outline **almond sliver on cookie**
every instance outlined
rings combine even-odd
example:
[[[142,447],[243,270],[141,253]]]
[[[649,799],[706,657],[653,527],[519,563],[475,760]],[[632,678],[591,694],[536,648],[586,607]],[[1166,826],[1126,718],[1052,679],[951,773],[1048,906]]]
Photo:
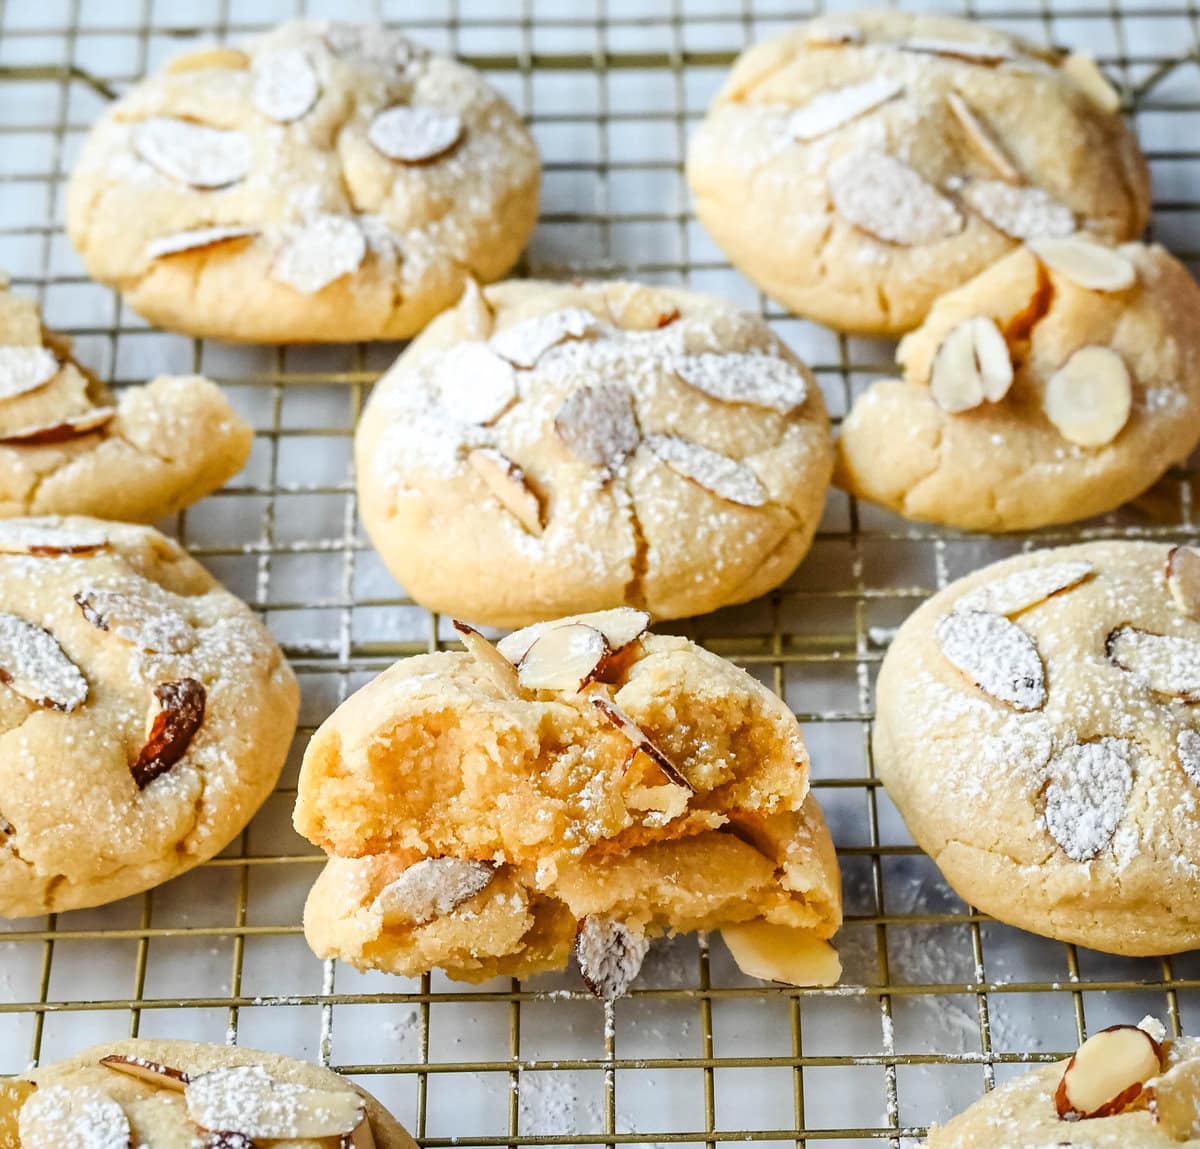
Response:
[[[630,985],[637,977],[649,948],[649,942],[641,931],[614,920],[593,915],[583,919],[577,934],[575,952],[581,974],[586,985],[593,994],[605,1001],[611,1002],[624,995]]]
[[[1132,384],[1128,370],[1121,356],[1107,347],[1089,346],[1076,351],[1047,382],[1043,400],[1043,411],[1064,438],[1080,446],[1099,447],[1113,441],[1127,423],[1132,407]]]
[[[190,251],[199,250],[234,240],[248,238],[259,235],[259,228],[236,226],[215,226],[194,229],[158,237],[148,242],[145,249],[146,259],[153,260]]]
[[[1042,238],[1031,241],[1027,246],[1045,266],[1083,288],[1103,292],[1120,292],[1132,286],[1138,280],[1134,263],[1118,250],[1075,236],[1063,238]]]
[[[255,59],[253,67],[255,79],[253,91],[253,101],[256,108],[265,117],[279,123],[291,123],[305,116],[315,104],[320,94],[320,84],[315,70],[305,53],[299,49],[285,49],[262,54]]]
[[[108,546],[111,540],[103,531],[88,527],[78,527],[49,520],[31,520],[0,520],[0,553],[48,556],[87,554]]]
[[[155,117],[135,125],[132,131],[133,148],[139,156],[158,171],[176,181],[203,190],[219,189],[241,181],[249,174],[253,161],[253,149],[249,137],[242,131],[215,128],[185,120],[166,117]]]
[[[605,717],[608,721],[628,739],[634,749],[643,753],[653,761],[672,784],[683,788],[691,793],[695,792],[691,784],[672,762],[667,755],[658,748],[633,719],[614,703],[605,698],[593,698],[592,703]]]
[[[1172,548],[1167,555],[1165,578],[1168,589],[1177,608],[1187,617],[1200,619],[1200,550],[1188,545],[1180,545]]]
[[[504,328],[492,336],[490,343],[492,349],[515,366],[527,369],[533,368],[541,357],[554,346],[569,340],[582,339],[599,328],[599,321],[592,312],[583,308],[572,307],[561,309],[525,320]]]
[[[650,622],[649,612],[631,607],[617,607],[609,610],[585,613],[533,624],[507,635],[496,644],[496,648],[507,660],[515,665],[539,636],[551,628],[574,623],[582,623],[601,632],[613,653],[618,653],[645,634]]]
[[[905,86],[898,81],[884,76],[875,76],[860,82],[843,85],[820,92],[793,113],[788,122],[788,129],[793,137],[802,141],[809,141],[820,137],[874,110],[902,93]]]
[[[971,63],[992,65],[1016,58],[1013,51],[1007,44],[964,41],[934,37],[909,37],[896,45],[902,50],[916,53],[942,56]]]
[[[1158,1042],[1141,1028],[1130,1025],[1117,1025],[1100,1031],[1087,1040],[1068,1061],[1055,1093],[1055,1106],[1059,1117],[1066,1119],[1092,1119],[1120,1112],[1139,1097],[1147,1082],[1162,1071],[1163,1052]]]
[[[1097,856],[1110,842],[1124,814],[1133,782],[1132,744],[1122,739],[1104,738],[1094,742],[1070,745],[1053,758],[1047,768],[1048,783],[1045,790],[1044,822],[1047,831],[1068,857],[1077,862],[1086,862]]]
[[[798,986],[832,986],[840,979],[842,968],[837,952],[829,942],[817,938],[808,930],[758,920],[722,927],[721,935],[742,974],[763,980]]]
[[[63,443],[97,432],[110,422],[117,412],[114,406],[100,406],[78,414],[66,417],[56,423],[35,425],[19,428],[0,437],[0,444],[32,446]]]
[[[615,473],[640,440],[640,432],[635,415],[631,391],[621,383],[600,382],[576,388],[564,399],[554,418],[554,430],[566,448],[579,460],[603,468],[607,476]]]
[[[1052,564],[1019,571],[976,588],[957,600],[953,606],[956,611],[989,611],[995,614],[1010,616],[1020,613],[1064,591],[1075,587],[1094,572],[1095,566],[1085,559]]]
[[[155,687],[154,695],[158,705],[151,717],[146,741],[131,768],[138,789],[143,790],[158,777],[168,771],[183,757],[204,720],[207,694],[203,684],[193,678],[162,683]]]
[[[83,615],[91,624],[149,652],[185,653],[195,647],[196,634],[186,619],[166,603],[103,587],[90,587],[75,593],[74,598]]]
[[[449,913],[487,887],[495,877],[495,867],[487,863],[450,857],[423,859],[411,866],[379,892],[373,904],[386,923],[404,921],[419,925]]]
[[[130,1149],[131,1133],[129,1122],[121,1105],[105,1093],[92,1086],[51,1085],[37,1090],[23,1105],[19,1114],[19,1145],[24,1149]]]
[[[495,497],[518,521],[528,533],[541,536],[545,525],[541,503],[538,497],[529,485],[523,471],[518,465],[494,448],[477,448],[468,454],[467,461]]]
[[[964,225],[963,217],[954,204],[910,167],[894,157],[881,152],[862,152],[844,156],[831,167],[826,180],[830,197],[839,215],[850,224],[880,240],[904,246],[916,246],[933,243],[959,233]]]
[[[112,1070],[135,1078],[156,1087],[166,1088],[178,1092],[183,1092],[189,1080],[189,1075],[183,1071],[154,1061],[112,1053],[99,1059],[101,1065]]]
[[[552,627],[544,631],[527,649],[517,667],[518,679],[522,687],[576,693],[597,676],[610,653],[609,646],[602,632],[579,622]]]
[[[961,199],[975,212],[995,228],[1011,238],[1019,240],[1030,240],[1043,237],[1062,237],[1071,234],[1076,226],[1073,212],[1040,188],[1013,185],[1002,180],[971,180],[961,190]]]
[[[1157,634],[1131,626],[1124,626],[1113,631],[1106,637],[1105,650],[1110,661],[1116,666],[1142,679],[1153,692],[1190,701],[1200,700],[1200,643],[1178,636]]]
[[[32,346],[0,346],[0,401],[15,397],[42,387],[57,375],[61,365],[56,355],[49,348]]]
[[[1004,181],[1015,184],[1020,182],[1021,176],[1001,145],[984,125],[963,97],[958,92],[950,92],[946,98],[947,104],[977,155]]]
[[[748,507],[757,507],[767,504],[768,492],[753,470],[743,463],[686,439],[661,434],[645,435],[644,443],[662,463],[681,476],[707,491],[729,502]]]
[[[277,254],[270,272],[271,278],[303,294],[314,294],[343,276],[355,271],[365,258],[367,247],[365,235],[357,223],[348,217],[323,214],[291,233]]]
[[[273,1080],[261,1066],[242,1066],[214,1070],[194,1076],[187,1086],[185,1095],[188,1117],[203,1129],[235,1129],[250,1138],[293,1139],[339,1136],[351,1133],[363,1119],[365,1112],[363,1100],[354,1091],[326,1090]]]
[[[944,615],[935,626],[934,635],[946,659],[986,694],[1018,711],[1039,710],[1046,702],[1045,671],[1036,647],[1028,635],[1004,616],[987,611],[963,610]]]
[[[88,696],[88,683],[79,669],[64,652],[50,632],[13,614],[0,612],[0,680],[26,699],[46,708],[70,712],[81,706]]]
[[[441,406],[462,421],[484,426],[494,423],[518,398],[518,389],[513,366],[483,343],[472,341],[454,345],[437,358],[432,368],[432,382],[437,391]]]
[[[471,654],[487,676],[503,694],[515,697],[520,695],[520,685],[515,667],[479,631],[456,619],[451,623],[458,634],[467,652]]]
[[[781,357],[760,353],[731,352],[727,353],[705,353],[681,356],[672,362],[671,368],[676,377],[688,386],[722,402],[747,404],[789,414],[803,405],[807,397],[808,385],[803,373]]]
[[[398,105],[385,110],[373,118],[366,136],[374,148],[388,158],[402,163],[417,164],[438,158],[453,150],[462,138],[464,127],[462,119],[456,113],[444,113],[430,107]]]

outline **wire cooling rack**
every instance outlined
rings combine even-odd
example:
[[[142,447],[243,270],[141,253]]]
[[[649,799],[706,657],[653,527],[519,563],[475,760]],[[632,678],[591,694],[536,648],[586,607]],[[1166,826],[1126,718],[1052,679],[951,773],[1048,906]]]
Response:
[[[303,687],[302,727],[280,788],[233,847],[208,865],[151,893],[96,910],[0,924],[0,1074],[126,1034],[234,1041],[325,1061],[374,1089],[426,1146],[678,1144],[907,1145],[998,1081],[1073,1048],[1086,1031],[1153,1012],[1173,1029],[1200,1032],[1200,960],[1119,960],[1036,938],[992,922],[955,898],[911,840],[873,772],[869,748],[874,673],[895,625],[925,597],[963,571],[1022,548],[1092,536],[1193,537],[1193,469],[1174,472],[1134,508],[1076,527],[989,540],[913,525],[833,493],[811,555],[785,587],[766,598],[677,628],[743,665],[782,695],[804,721],[819,795],[838,843],[847,891],[841,987],[809,990],[768,987],[741,976],[717,939],[683,938],[655,948],[635,989],[608,1017],[571,973],[465,988],[438,975],[412,980],[360,973],[312,958],[299,931],[301,906],[321,860],[289,829],[297,763],[310,733],[338,702],[394,659],[452,641],[445,621],[412,604],[384,571],[358,528],[350,459],[352,429],[372,383],[397,347],[237,348],[154,332],[84,275],[61,230],[62,188],[84,131],[110,96],[172,54],[200,42],[237,37],[299,14],[389,20],[481,67],[529,119],[546,162],[542,218],[523,269],[527,274],[631,275],[719,292],[768,315],[781,335],[814,366],[836,419],[862,384],[890,367],[887,342],[841,338],[779,312],[731,271],[691,216],[683,175],[685,140],[739,49],[813,11],[782,0],[397,0],[393,3],[190,0],[0,0],[0,266],[44,305],[48,325],[74,334],[79,357],[119,385],[170,370],[214,375],[258,428],[251,464],[227,489],[163,525],[262,614],[291,657]],[[1015,31],[1093,51],[1122,86],[1155,175],[1155,235],[1185,259],[1200,259],[1200,80],[1194,54],[1200,18],[1195,0],[985,0],[949,5]]]

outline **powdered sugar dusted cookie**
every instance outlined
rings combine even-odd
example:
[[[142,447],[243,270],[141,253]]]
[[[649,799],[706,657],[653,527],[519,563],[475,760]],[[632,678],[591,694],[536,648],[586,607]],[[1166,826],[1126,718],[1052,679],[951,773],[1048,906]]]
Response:
[[[1119,115],[1117,95],[1088,56],[1059,54],[976,23],[896,11],[869,10],[816,19],[744,52],[691,143],[687,174],[701,221],[737,267],[789,308],[840,330],[897,334],[918,326],[938,296],[971,278],[1023,240],[1065,236],[1079,230],[1114,242],[1135,238],[1145,225],[1149,209],[1148,173],[1134,138]]]
[[[1115,248],[1076,238],[1030,242],[936,303],[924,324],[901,342],[898,354],[905,380],[876,382],[857,400],[844,422],[837,446],[837,483],[849,492],[883,504],[907,516],[969,529],[1014,530],[1072,521],[1111,510],[1150,487],[1172,464],[1185,460],[1200,438],[1200,291],[1187,270],[1161,247],[1129,243]]]
[[[298,688],[281,652],[255,616],[174,543],[147,527],[72,517],[9,519],[0,525],[0,917],[18,917],[96,905],[150,888],[212,857],[241,830],[272,789],[289,748],[298,706]]]
[[[1136,955],[1176,952],[1200,945],[1200,600],[1193,572],[1200,553],[1187,546],[1112,541],[1039,551],[994,564],[954,583],[919,608],[900,628],[879,673],[874,750],[878,772],[916,839],[962,897],[994,917],[1040,934],[1114,953]]]
[[[471,68],[418,47],[398,32],[378,25],[288,23],[238,49],[209,49],[184,55],[122,97],[91,131],[71,180],[67,198],[68,232],[92,276],[121,290],[134,308],[156,324],[194,334],[253,341],[335,341],[409,337],[458,297],[467,278],[496,279],[514,263],[536,221],[540,164],[532,139],[514,110]]]
[[[373,542],[406,591],[425,606],[489,625],[521,625],[549,615],[632,604],[663,619],[696,614],[761,595],[788,576],[807,549],[821,511],[831,465],[828,425],[821,395],[806,368],[772,335],[763,322],[711,297],[626,283],[556,284],[525,281],[471,291],[406,351],[378,385],[358,426],[356,449],[362,515]]]
[[[88,513],[116,519],[151,521],[188,505],[221,486],[243,466],[251,450],[252,430],[233,410],[217,386],[201,377],[160,377],[144,386],[124,389],[117,396],[72,360],[68,341],[44,330],[34,301],[7,291],[7,280],[0,273],[0,518],[33,513]]]

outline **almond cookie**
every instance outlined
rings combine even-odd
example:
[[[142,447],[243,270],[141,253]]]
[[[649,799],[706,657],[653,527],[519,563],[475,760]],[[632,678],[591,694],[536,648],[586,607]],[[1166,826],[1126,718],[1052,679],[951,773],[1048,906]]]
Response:
[[[409,338],[458,298],[467,278],[496,279],[514,264],[536,222],[540,164],[533,140],[515,111],[473,69],[420,47],[395,30],[373,25],[298,23],[284,24],[240,49],[214,48],[183,55],[121,97],[90,132],[67,190],[67,229],[91,276],[120,290],[133,308],[159,326],[203,336],[261,343]]]
[[[309,898],[305,930],[315,950],[363,966],[414,974],[438,965],[467,980],[560,967],[576,947],[586,978],[612,946],[628,951],[621,988],[633,977],[652,935],[761,919],[819,954],[841,920],[840,888],[828,832],[809,791],[808,761],[798,724],[786,705],[749,675],[683,638],[645,634],[646,613],[625,608],[537,624],[492,645],[471,628],[458,623],[467,650],[404,659],[344,703],[314,736],[303,759],[295,817],[296,828],[333,857]]]
[[[76,517],[0,521],[0,917],[19,917],[102,904],[153,887],[217,854],[240,831],[273,788],[290,745],[298,708],[298,686],[277,645],[255,616],[174,543],[150,528]]]
[[[897,354],[905,379],[877,382],[858,399],[844,421],[837,445],[836,482],[850,493],[878,502],[911,518],[978,530],[1016,530],[1072,521],[1111,510],[1150,487],[1174,463],[1183,462],[1200,438],[1200,291],[1186,269],[1159,246],[1128,244],[1113,248],[1076,238],[1032,242],[937,302],[923,326],[902,340]]]
[[[888,10],[866,10],[813,20],[778,39],[755,45],[740,58],[688,149],[688,176],[698,216],[737,268],[792,310],[843,331],[886,334],[907,331],[919,325],[937,297],[963,283],[1023,241],[1084,231],[1115,242],[1139,236],[1149,213],[1148,171],[1135,140],[1119,115],[1118,97],[1088,56],[1060,54],[975,23]]]
[[[264,1149],[276,1145],[290,1149],[415,1149],[415,1141],[367,1091],[328,1069],[281,1055],[244,1048],[173,1040],[126,1039],[95,1046],[75,1056],[0,1083],[0,1146],[18,1146],[22,1149],[127,1149]]]
[[[70,358],[68,341],[44,330],[34,301],[7,291],[7,279],[0,272],[0,518],[36,513],[83,513],[136,521],[154,520],[175,511],[218,489],[244,465],[252,447],[253,430],[235,413],[215,383],[199,377],[159,377],[144,386],[123,389],[118,396]]]
[[[716,299],[679,290],[622,283],[557,284],[509,281],[481,292],[473,289],[404,353],[375,389],[359,424],[356,447],[361,514],[372,542],[412,598],[434,610],[497,626],[521,626],[549,615],[633,605],[664,619],[692,615],[759,596],[786,579],[806,552],[822,510],[832,464],[827,415],[812,376],[760,320]]]
[[[1106,541],[1028,553],[990,566],[950,585],[918,609],[898,631],[879,672],[874,748],[877,770],[919,846],[928,852],[961,897],[997,919],[1054,938],[1125,956],[1170,953],[1200,946],[1200,633],[1200,550],[1145,542]]]

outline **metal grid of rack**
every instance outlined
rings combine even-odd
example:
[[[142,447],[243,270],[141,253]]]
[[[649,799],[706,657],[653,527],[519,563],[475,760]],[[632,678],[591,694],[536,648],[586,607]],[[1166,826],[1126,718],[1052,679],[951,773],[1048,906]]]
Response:
[[[352,429],[371,385],[397,347],[233,348],[155,332],[84,275],[61,230],[62,187],[83,133],[105,100],[169,55],[199,41],[234,38],[296,15],[389,20],[482,68],[529,119],[546,159],[542,220],[522,270],[530,274],[631,275],[716,291],[762,311],[816,371],[836,420],[860,385],[890,367],[888,343],[838,337],[780,312],[731,271],[690,214],[682,167],[687,134],[740,48],[814,10],[788,0],[309,0],[0,0],[0,267],[44,305],[48,325],[72,333],[80,358],[119,386],[164,371],[200,370],[220,380],[258,429],[251,464],[228,488],[164,525],[266,618],[303,682],[302,728],[280,787],[245,833],[218,859],[163,888],[106,908],[0,925],[0,1074],[105,1038],[134,1034],[237,1041],[325,1061],[375,1090],[426,1146],[773,1143],[818,1146],[904,1145],[999,1081],[1072,1048],[1088,1030],[1153,1012],[1175,1031],[1200,1031],[1200,961],[1115,959],[1032,937],[992,922],[955,898],[911,841],[873,773],[869,747],[874,672],[895,624],[948,579],[1013,550],[1090,535],[1193,536],[1193,469],[1174,471],[1136,506],[1078,527],[990,540],[909,524],[833,492],[812,554],[786,586],[766,598],[677,628],[754,672],[786,699],[806,725],[816,788],[836,835],[846,883],[845,982],[832,990],[771,988],[742,977],[716,939],[682,938],[655,949],[635,990],[607,1016],[570,973],[466,988],[437,974],[416,980],[362,974],[313,959],[299,934],[300,907],[321,859],[289,829],[297,761],[310,732],[340,700],[392,660],[451,641],[446,624],[405,598],[374,557],[357,523],[350,455]],[[952,0],[943,6],[1025,34],[1092,50],[1123,88],[1156,177],[1155,234],[1186,260],[1200,261],[1200,10],[1194,0]]]

